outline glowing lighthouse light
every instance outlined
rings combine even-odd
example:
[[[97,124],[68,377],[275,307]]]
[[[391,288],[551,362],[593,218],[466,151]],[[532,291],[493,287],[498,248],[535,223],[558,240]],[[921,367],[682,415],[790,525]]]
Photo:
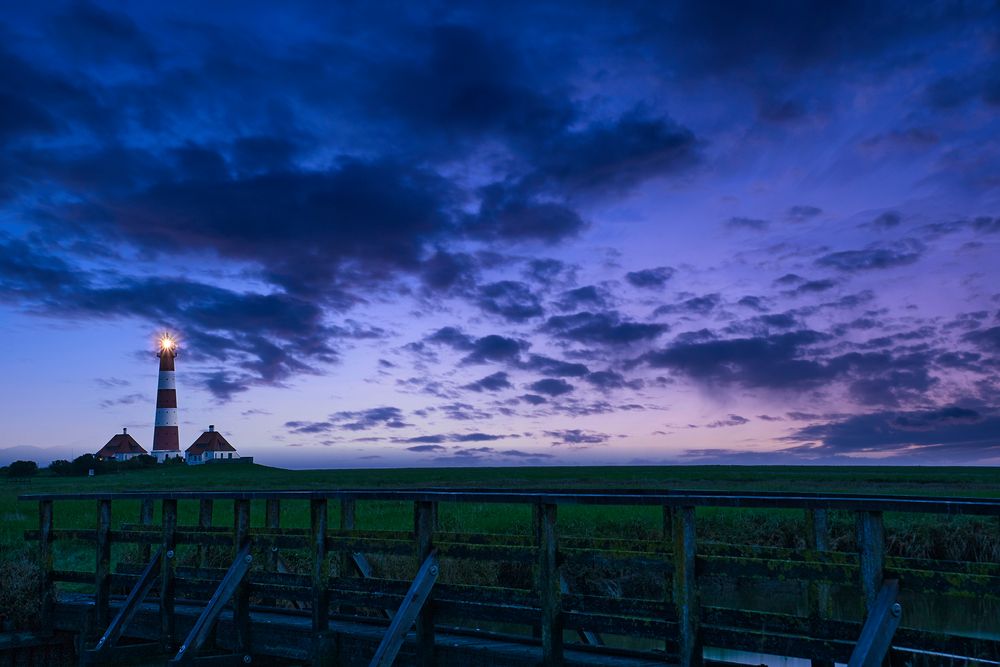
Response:
[[[177,355],[177,340],[169,334],[165,333],[159,337],[159,370],[152,455],[161,462],[170,457],[180,457],[175,377],[175,359]]]

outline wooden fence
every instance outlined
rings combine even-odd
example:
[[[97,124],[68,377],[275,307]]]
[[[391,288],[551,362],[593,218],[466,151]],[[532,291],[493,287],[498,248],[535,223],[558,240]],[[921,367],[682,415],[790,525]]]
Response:
[[[173,664],[285,661],[301,664],[485,664],[704,665],[704,646],[805,658],[815,666],[880,664],[890,644],[894,664],[1000,664],[1000,640],[909,626],[897,593],[963,596],[1000,600],[1000,564],[893,557],[886,555],[883,516],[887,512],[1000,517],[1000,500],[811,494],[609,490],[525,491],[450,488],[415,490],[33,494],[20,499],[39,503],[39,529],[25,534],[37,542],[44,569],[44,615],[47,626],[81,635],[82,662],[110,664],[140,653],[167,655]],[[800,510],[807,549],[792,549],[698,541],[698,508]],[[663,530],[659,540],[560,535],[558,509],[568,505],[616,506],[624,520],[635,506],[662,508]],[[801,582],[808,612],[799,615],[702,604],[704,587],[760,581]],[[508,535],[444,532],[437,527],[438,506],[444,503],[530,505],[531,530]],[[636,597],[573,589],[565,572],[597,572],[609,569],[640,574],[659,583],[656,594]],[[413,503],[413,531],[361,530],[355,526],[358,505],[387,501]],[[53,543],[61,539],[94,543],[94,571],[71,571],[53,568]],[[91,501],[96,509],[94,529],[55,528],[57,503]],[[830,513],[851,513],[856,529],[856,549],[849,553],[830,549]],[[833,617],[832,593],[845,587],[852,587],[864,612],[852,621]],[[309,528],[282,527],[283,509],[308,502]],[[462,583],[460,573],[488,564],[499,569],[501,581]],[[140,563],[112,565],[112,545],[132,545]],[[212,526],[215,503],[233,503],[233,526]],[[178,523],[178,503],[198,503],[197,526]],[[113,524],[112,507],[124,500],[138,514]],[[264,504],[263,525],[251,526],[251,502]],[[152,524],[156,502],[160,503],[160,525]],[[210,559],[226,552],[225,568]],[[94,593],[79,593],[80,584],[91,584]]]

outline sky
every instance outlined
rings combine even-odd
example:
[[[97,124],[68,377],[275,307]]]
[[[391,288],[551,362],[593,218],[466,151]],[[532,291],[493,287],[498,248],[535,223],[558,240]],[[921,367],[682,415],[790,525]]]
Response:
[[[95,451],[123,427],[151,448],[157,369],[155,338],[166,330],[178,337],[177,380],[182,448],[213,423],[242,453],[270,466],[321,467],[661,464],[1000,464],[1000,7],[994,2],[730,2],[330,3],[21,3],[0,8],[0,462],[26,456],[42,461]]]

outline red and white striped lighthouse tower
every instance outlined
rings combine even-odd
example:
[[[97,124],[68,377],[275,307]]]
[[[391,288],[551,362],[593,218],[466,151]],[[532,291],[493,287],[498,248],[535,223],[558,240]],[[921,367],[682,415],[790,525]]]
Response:
[[[159,341],[160,350],[157,355],[160,358],[153,443],[151,454],[161,463],[168,457],[180,457],[177,406],[174,360],[177,354],[177,342],[168,334],[164,334]]]

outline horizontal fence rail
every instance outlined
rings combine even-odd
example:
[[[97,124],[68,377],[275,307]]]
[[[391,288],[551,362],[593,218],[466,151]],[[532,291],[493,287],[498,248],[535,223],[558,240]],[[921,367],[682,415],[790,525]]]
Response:
[[[289,500],[324,500],[442,502],[531,504],[565,504],[663,506],[726,507],[744,508],[854,510],[961,515],[987,515],[1000,516],[1000,499],[986,499],[838,494],[707,492],[696,491],[572,490],[553,492],[526,491],[522,492],[474,489],[393,490],[376,489],[372,490],[300,491],[125,492],[50,494],[25,494],[18,498],[24,501],[66,500]]]
[[[39,503],[39,528],[24,535],[38,542],[44,571],[42,581],[43,616],[60,629],[80,633],[87,647],[109,630],[124,639],[153,641],[165,655],[190,656],[180,640],[194,631],[199,647],[212,645],[207,617],[216,622],[213,649],[231,657],[270,656],[315,664],[389,664],[388,654],[405,664],[466,664],[478,652],[490,652],[497,664],[702,665],[704,649],[734,649],[810,659],[815,667],[847,662],[879,613],[884,616],[886,581],[902,596],[938,595],[1000,601],[1000,563],[887,556],[882,514],[890,512],[1000,518],[1000,499],[933,498],[847,494],[762,493],[611,489],[507,491],[502,489],[434,488],[273,491],[129,492],[22,495],[19,500]],[[722,543],[698,539],[699,508],[800,510],[806,549]],[[877,638],[913,664],[940,664],[940,656],[1000,661],[1000,640],[908,625],[906,605],[892,599],[892,625]],[[562,535],[558,508],[568,505],[621,507],[661,507],[663,520],[659,538]],[[520,534],[495,534],[440,530],[437,511],[441,503],[523,505],[531,508],[531,518]],[[706,603],[706,594],[748,582],[778,582],[799,587],[806,612],[800,615]],[[382,500],[413,504],[413,531],[358,529],[355,518],[358,505]],[[52,545],[66,540],[94,545],[93,572],[55,568]],[[94,502],[94,528],[56,528],[57,504],[67,501]],[[830,548],[830,517],[833,512],[851,514],[856,528],[851,552]],[[595,590],[592,579],[642,577],[643,593]],[[837,591],[854,591],[858,612],[854,617],[834,617],[831,601]],[[308,518],[306,527],[281,526],[283,513],[296,502]],[[213,512],[220,503],[232,504],[232,526],[213,525]],[[140,506],[138,515],[112,522],[113,508],[126,501]],[[197,503],[197,524],[179,523],[178,503]],[[427,596],[411,615],[399,616],[416,588]],[[263,503],[263,524],[251,526],[251,502]],[[112,545],[131,548],[133,559],[112,559]],[[427,588],[425,571],[433,554],[435,584]],[[151,553],[159,560],[155,584],[150,577]],[[489,585],[465,575],[490,571]],[[232,564],[238,555],[245,566],[236,581]],[[217,591],[224,590],[232,611],[223,611]],[[154,503],[160,503],[160,524],[154,524]],[[219,659],[199,654],[184,661]],[[92,586],[93,594],[78,591],[80,585]]]

